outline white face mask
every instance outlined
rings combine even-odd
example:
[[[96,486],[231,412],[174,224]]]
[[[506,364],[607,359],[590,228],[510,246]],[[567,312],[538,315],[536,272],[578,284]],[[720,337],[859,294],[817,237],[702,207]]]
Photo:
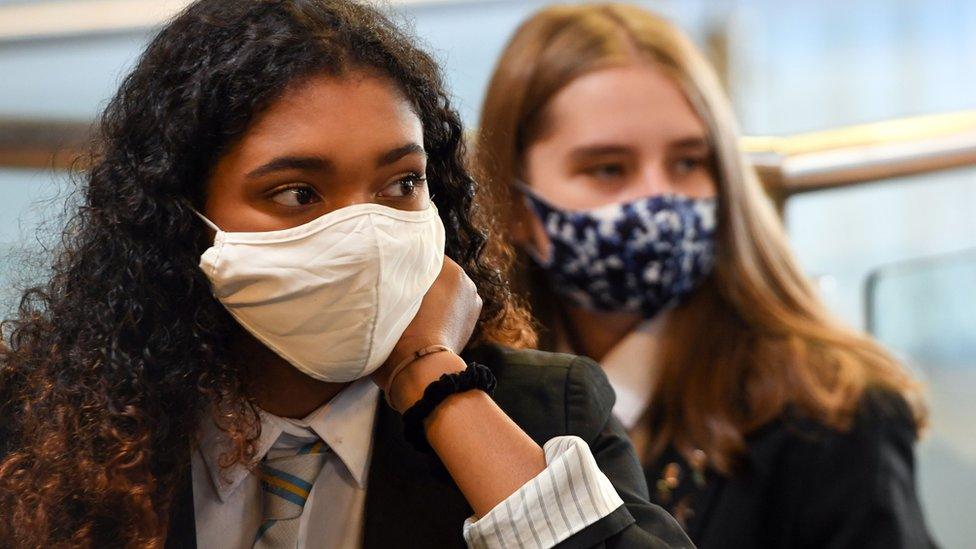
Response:
[[[347,382],[369,375],[386,361],[400,337],[419,309],[422,299],[440,272],[444,256],[445,238],[444,227],[433,204],[423,211],[403,211],[376,204],[359,204],[336,210],[298,227],[268,232],[225,232],[201,215],[217,233],[213,244],[201,257],[200,266],[211,281],[214,295],[248,332],[305,374],[326,382]]]

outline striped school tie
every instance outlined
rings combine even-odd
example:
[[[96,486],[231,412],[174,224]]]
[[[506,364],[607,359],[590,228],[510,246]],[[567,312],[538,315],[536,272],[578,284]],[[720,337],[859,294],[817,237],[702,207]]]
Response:
[[[324,463],[327,448],[323,441],[319,440],[300,447],[293,455],[264,460],[260,466],[260,476],[263,495],[263,519],[256,535],[253,547],[257,549],[293,549],[297,546],[300,522],[303,509],[315,479]]]

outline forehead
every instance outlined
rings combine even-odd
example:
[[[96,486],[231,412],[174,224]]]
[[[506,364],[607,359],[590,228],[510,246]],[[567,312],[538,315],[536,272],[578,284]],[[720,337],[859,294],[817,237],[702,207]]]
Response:
[[[665,72],[649,63],[634,64],[607,68],[588,73],[572,81],[556,94],[546,108],[546,130],[542,137],[574,142],[634,140],[654,144],[664,144],[672,140],[707,136],[707,129],[691,105],[681,87]]]
[[[298,148],[331,156],[362,153],[399,146],[406,142],[423,143],[422,123],[407,98],[390,79],[356,71],[339,76],[321,75],[308,78],[292,86],[255,119],[236,148],[238,153],[250,156],[263,156],[282,153],[281,148]]]

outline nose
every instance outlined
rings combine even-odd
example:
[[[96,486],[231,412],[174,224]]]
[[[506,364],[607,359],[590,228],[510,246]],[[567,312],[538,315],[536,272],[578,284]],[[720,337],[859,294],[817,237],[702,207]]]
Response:
[[[635,186],[642,197],[650,196],[654,196],[671,192],[673,187],[669,174],[663,162],[648,162],[637,175],[638,179]]]
[[[373,202],[375,201],[373,195],[362,185],[354,186],[338,185],[333,189],[333,193],[328,198],[328,202],[331,210],[337,210],[345,207]]]

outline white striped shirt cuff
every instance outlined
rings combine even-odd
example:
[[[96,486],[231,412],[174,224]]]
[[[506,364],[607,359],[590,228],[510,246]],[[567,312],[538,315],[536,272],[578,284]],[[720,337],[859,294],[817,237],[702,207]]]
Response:
[[[561,436],[549,440],[544,446],[547,468],[477,521],[472,517],[465,520],[463,534],[469,548],[508,549],[521,548],[544,549],[552,547],[608,515],[624,503],[598,466],[589,447],[581,438],[574,436]]]

